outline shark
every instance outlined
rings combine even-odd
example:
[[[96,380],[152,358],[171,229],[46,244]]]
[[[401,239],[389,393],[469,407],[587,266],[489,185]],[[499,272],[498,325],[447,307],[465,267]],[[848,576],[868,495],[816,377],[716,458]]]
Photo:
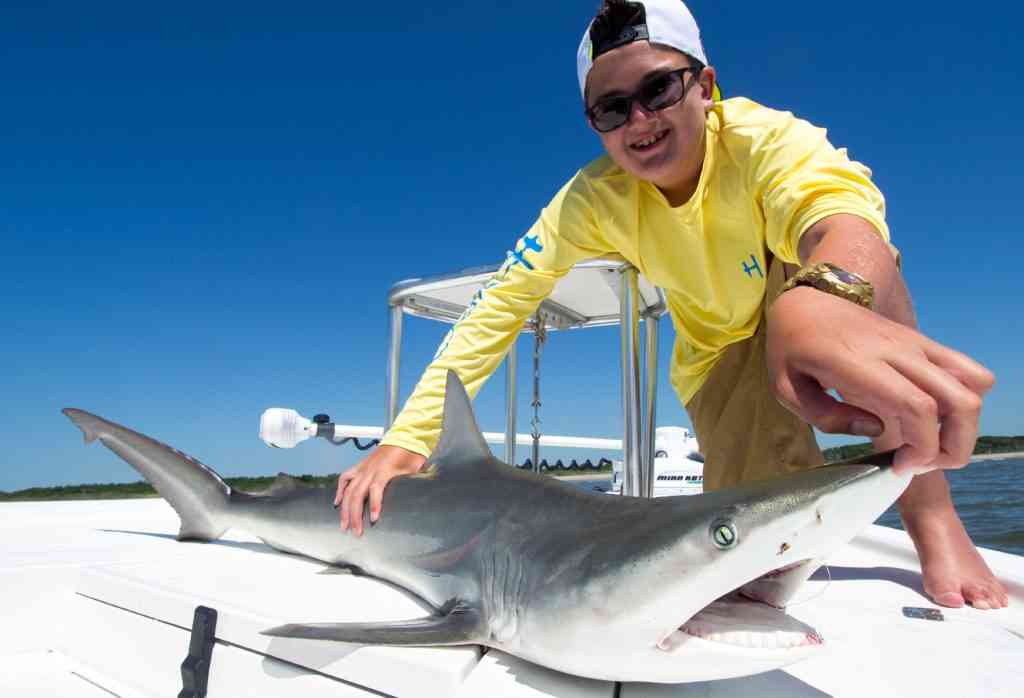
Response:
[[[786,613],[786,606],[823,560],[857,535],[895,501],[910,480],[893,472],[890,452],[698,495],[649,499],[588,492],[553,478],[512,468],[493,456],[478,427],[467,392],[455,372],[448,373],[440,439],[421,472],[392,479],[384,492],[383,515],[360,536],[341,532],[332,488],[307,486],[283,476],[264,494],[248,494],[232,489],[215,471],[188,455],[136,431],[76,408],[63,410],[90,441],[99,440],[148,480],[181,518],[179,541],[213,541],[234,527],[248,531],[275,549],[383,580],[419,598],[433,611],[427,616],[399,622],[296,622],[265,630],[266,635],[349,643],[400,646],[482,645],[562,672],[601,680],[673,683],[731,678],[777,669],[818,655],[827,645],[821,632]]]

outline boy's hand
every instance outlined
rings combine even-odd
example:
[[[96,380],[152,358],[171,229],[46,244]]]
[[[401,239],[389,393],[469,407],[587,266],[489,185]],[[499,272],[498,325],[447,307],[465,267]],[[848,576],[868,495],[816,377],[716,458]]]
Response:
[[[369,519],[371,523],[377,521],[381,512],[383,493],[388,482],[395,477],[418,472],[427,459],[421,455],[396,446],[381,445],[372,451],[370,455],[339,476],[334,506],[340,506],[340,530],[345,531],[351,528],[358,536],[363,534],[363,517],[365,502],[369,497]]]
[[[768,373],[777,397],[784,406],[823,432],[879,437],[885,421],[901,431],[895,462],[896,472],[924,472],[931,469],[964,467],[972,454],[978,432],[982,399],[995,383],[992,373],[972,359],[927,338],[916,331],[848,301],[806,286],[782,293],[768,311],[767,352]],[[843,397],[842,403],[826,393],[833,388]]]

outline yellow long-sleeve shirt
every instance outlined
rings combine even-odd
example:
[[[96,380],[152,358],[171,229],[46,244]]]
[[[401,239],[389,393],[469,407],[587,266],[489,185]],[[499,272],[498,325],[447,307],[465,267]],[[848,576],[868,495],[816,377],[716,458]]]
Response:
[[[628,174],[605,155],[582,169],[560,190],[450,332],[382,442],[429,455],[439,434],[446,370],[456,370],[472,396],[499,365],[525,321],[576,262],[616,252],[638,268],[649,281],[665,290],[677,337],[670,370],[672,384],[684,405],[697,391],[726,346],[753,336],[763,311],[767,253],[797,264],[799,237],[816,222],[834,213],[850,213],[870,221],[888,242],[883,197],[870,179],[871,171],[828,143],[825,131],[789,114],[769,109],[741,97],[718,102],[707,118],[705,158],[697,190],[686,204],[673,208],[654,185]]]

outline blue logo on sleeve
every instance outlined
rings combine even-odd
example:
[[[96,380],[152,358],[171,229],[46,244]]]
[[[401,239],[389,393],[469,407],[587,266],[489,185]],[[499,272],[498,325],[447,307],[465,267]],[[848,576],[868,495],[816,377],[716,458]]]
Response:
[[[435,354],[434,359],[440,357],[446,350],[454,334],[455,330],[465,319],[471,315],[490,289],[505,279],[509,270],[519,263],[529,270],[534,270],[534,266],[526,257],[527,252],[541,252],[545,248],[539,241],[539,236],[526,235],[517,242],[514,250],[507,253],[506,261],[495,275],[476,292],[460,317],[446,336]]]
[[[755,270],[763,280],[764,275],[758,261],[754,255],[750,255],[750,259],[753,264],[748,265],[746,261],[742,262],[743,270],[751,279]]]
[[[541,252],[544,248],[539,242],[538,236],[531,236],[527,235],[518,241],[513,251],[509,252],[509,256],[513,259],[511,266],[518,264],[522,264],[528,270],[534,270],[534,266],[525,257],[527,251]]]

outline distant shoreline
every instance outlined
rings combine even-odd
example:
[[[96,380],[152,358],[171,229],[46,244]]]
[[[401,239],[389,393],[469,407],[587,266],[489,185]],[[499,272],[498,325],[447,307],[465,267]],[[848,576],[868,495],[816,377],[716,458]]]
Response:
[[[131,483],[97,483],[33,488],[12,492],[0,492],[0,503],[111,500],[157,498],[161,496],[144,480]],[[235,490],[248,493],[261,493],[274,484],[275,478],[270,476],[248,477],[225,477],[226,483]],[[579,482],[601,482],[611,479],[612,471],[609,467],[601,470],[586,472],[558,471],[545,471],[549,476]],[[337,473],[328,475],[303,475],[292,478],[309,486],[334,488]]]
[[[1018,458],[1024,458],[1024,451],[1015,451],[1017,452],[995,453],[973,455],[971,458],[971,462],[978,461],[983,461],[1007,459]]]
[[[48,488],[28,488],[42,490],[37,496],[23,490],[9,493],[0,492],[0,504],[7,503],[59,501],[90,501],[108,499],[142,499],[159,497],[146,483],[80,485]],[[550,474],[558,479],[579,482],[599,482],[608,480],[612,474],[610,470],[586,473],[560,472]],[[273,480],[273,477],[243,478],[226,478],[232,486],[243,491],[258,491],[269,486]],[[1012,451],[1008,452],[980,454],[972,455],[970,463],[1014,459],[1024,459],[1024,451]],[[319,476],[304,475],[299,478],[310,484],[316,484],[333,479],[337,475]],[[138,491],[144,488],[150,491]]]

